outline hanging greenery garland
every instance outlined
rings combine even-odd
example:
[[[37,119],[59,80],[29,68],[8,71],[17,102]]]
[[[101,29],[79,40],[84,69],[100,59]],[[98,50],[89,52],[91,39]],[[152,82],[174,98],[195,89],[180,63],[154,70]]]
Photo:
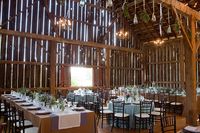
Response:
[[[147,13],[145,9],[144,11],[140,13],[140,18],[144,23],[148,23],[150,21],[150,17],[148,13]]]
[[[143,10],[140,14],[140,18],[144,23],[148,23],[150,21],[150,17],[145,8],[145,0],[143,0]]]
[[[127,3],[126,0],[124,0],[124,2],[122,6],[123,14],[124,12],[124,17],[128,19],[130,18],[130,16]]]
[[[180,27],[178,21],[177,19],[173,25],[174,30],[178,33],[180,29]]]

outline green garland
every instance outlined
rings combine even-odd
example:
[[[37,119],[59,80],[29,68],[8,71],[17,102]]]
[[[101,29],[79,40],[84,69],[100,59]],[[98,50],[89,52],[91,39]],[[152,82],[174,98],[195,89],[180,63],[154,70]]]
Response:
[[[128,6],[125,2],[124,7],[124,8],[123,12],[125,17],[129,19],[130,18],[129,9],[128,11]]]
[[[141,20],[145,23],[148,23],[150,21],[150,17],[148,13],[147,14],[146,10],[145,10],[139,15]]]
[[[178,21],[177,19],[173,25],[174,30],[178,33],[180,29],[180,27]]]

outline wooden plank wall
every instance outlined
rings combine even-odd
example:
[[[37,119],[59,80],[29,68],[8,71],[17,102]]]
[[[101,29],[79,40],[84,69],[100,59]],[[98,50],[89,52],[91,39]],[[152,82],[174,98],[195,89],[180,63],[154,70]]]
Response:
[[[143,84],[143,79],[142,75],[143,67],[143,61],[142,63],[143,58],[143,54],[138,54],[130,52],[122,52],[114,50],[111,53],[111,86],[120,86],[135,85],[139,85]]]
[[[84,41],[100,42],[107,45],[130,48],[135,48],[140,49],[140,45],[136,43],[134,35],[128,25],[126,23],[126,29],[129,30],[129,37],[125,40],[119,40],[115,35],[118,30],[122,28],[122,26],[117,24],[124,19],[115,19],[120,16],[116,16],[110,9],[105,8],[105,0],[89,0],[84,7],[80,7],[78,1],[72,0],[66,0],[62,5],[56,2],[56,0],[7,0],[1,0],[0,5],[0,29],[14,30],[20,32],[34,33],[40,35],[46,35],[68,39]],[[0,34],[0,88],[7,89],[13,89],[22,87],[35,88],[49,88],[50,76],[49,77],[50,65],[50,44],[48,40],[39,40],[31,38],[21,37],[12,35]],[[111,66],[105,66],[105,49],[102,48],[88,47],[80,45],[65,44],[56,42],[56,87],[61,88],[70,86],[69,66],[81,66],[94,68],[94,86],[105,86],[105,69]],[[131,52],[123,52],[114,50],[110,50],[112,54],[111,58],[111,62],[118,62],[112,64],[112,68],[111,75],[116,75],[111,77],[111,85],[116,86],[134,84],[141,84],[141,77],[142,67],[141,62],[137,62],[142,55]],[[68,27],[66,26],[62,28],[55,23],[61,18],[66,18],[72,22],[72,26]]]
[[[184,49],[180,48],[185,44],[183,44],[181,39],[176,40],[170,41],[161,46],[150,47],[146,48],[146,52],[143,52],[147,54],[146,57],[147,57],[146,62],[147,60],[146,81],[147,85],[151,86],[153,81],[154,82],[155,82],[157,86],[167,87],[174,88],[179,88],[183,87],[184,89],[184,83],[182,83],[182,80],[186,80],[184,78],[184,65],[185,64],[180,62],[184,61]],[[182,75],[183,77],[181,80]]]

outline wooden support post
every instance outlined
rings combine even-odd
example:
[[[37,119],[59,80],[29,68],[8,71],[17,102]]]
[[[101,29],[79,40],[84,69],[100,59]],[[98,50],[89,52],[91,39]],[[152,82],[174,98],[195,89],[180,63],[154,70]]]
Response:
[[[55,97],[56,91],[56,46],[55,42],[51,41],[50,40],[49,46],[50,44],[50,91],[51,95],[54,95]]]
[[[179,58],[180,66],[180,77],[181,87],[184,88],[185,88],[185,83],[184,85],[185,79],[185,68],[184,53],[184,43],[182,38],[180,41],[180,54]]]
[[[110,62],[111,50],[110,49],[106,49],[106,72],[105,70],[106,74],[105,72],[106,77],[105,75],[106,81],[106,87],[108,87],[109,89],[110,85]]]
[[[195,33],[195,19],[192,15],[191,20],[191,31],[192,35],[191,38],[191,42],[193,49],[191,49],[189,45],[185,45],[185,50],[186,52],[185,57],[186,71],[185,69],[186,77],[186,112],[186,123],[190,125],[194,125],[194,127],[197,123],[197,103],[196,88],[197,84],[196,77],[196,55],[195,48],[196,50]]]
[[[148,70],[149,72],[148,65],[151,65],[149,64],[148,63],[148,55],[149,57],[148,52],[146,48],[143,48],[143,52],[144,52],[142,60],[143,67],[143,71],[141,71],[142,75],[141,81],[142,79],[142,84],[146,84],[147,85],[149,81],[149,77],[148,79],[149,75],[149,74]]]

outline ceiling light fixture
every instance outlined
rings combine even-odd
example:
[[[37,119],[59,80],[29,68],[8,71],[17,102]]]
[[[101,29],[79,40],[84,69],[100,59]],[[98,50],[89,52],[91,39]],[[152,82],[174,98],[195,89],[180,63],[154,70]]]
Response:
[[[128,31],[126,31],[123,29],[120,30],[120,31],[116,33],[116,36],[120,39],[126,39],[128,36]]]
[[[165,40],[159,39],[158,39],[154,41],[153,42],[155,46],[159,46],[163,45],[164,41]]]
[[[60,18],[59,21],[56,22],[56,23],[59,27],[64,28],[66,26],[71,26],[72,25],[71,21],[65,18]]]

